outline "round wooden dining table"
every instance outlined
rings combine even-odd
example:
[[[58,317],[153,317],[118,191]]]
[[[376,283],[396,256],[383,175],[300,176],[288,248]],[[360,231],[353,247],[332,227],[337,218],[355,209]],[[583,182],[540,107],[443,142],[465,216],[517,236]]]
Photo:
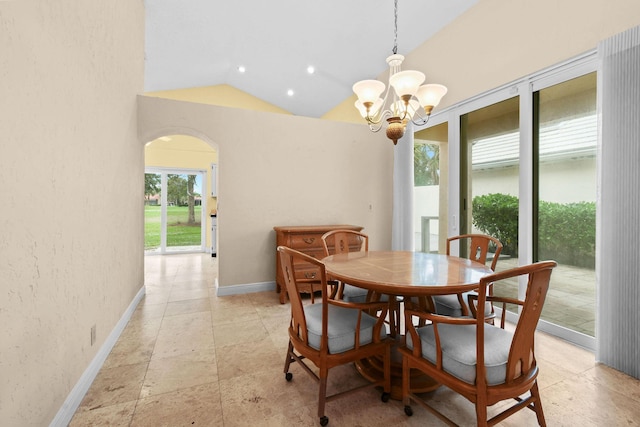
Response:
[[[400,309],[398,302],[404,298],[463,293],[477,289],[480,278],[493,272],[488,266],[467,259],[446,255],[405,251],[368,251],[337,254],[326,257],[322,260],[330,278],[375,292],[379,294],[389,295],[390,312]],[[392,385],[391,398],[401,400],[402,376],[402,360],[398,352],[392,350]],[[356,362],[356,368],[366,378],[373,381],[382,375],[382,362],[374,357]],[[411,389],[416,392],[429,392],[440,386],[436,381],[421,374],[412,372],[411,377]],[[391,333],[396,337],[397,345],[404,345],[404,335]]]

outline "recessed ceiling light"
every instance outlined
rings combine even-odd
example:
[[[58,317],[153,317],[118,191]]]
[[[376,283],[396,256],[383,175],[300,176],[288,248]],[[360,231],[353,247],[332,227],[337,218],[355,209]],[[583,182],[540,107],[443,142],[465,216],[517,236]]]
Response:
[[[287,95],[291,97],[292,96],[294,95],[294,91],[292,89],[288,89],[290,90],[287,90]]]
[[[241,73],[245,73],[246,69],[245,67],[241,65],[242,66],[238,66],[238,71]]]
[[[307,68],[308,75],[309,74],[314,74],[315,72],[315,68],[311,65],[310,64]]]

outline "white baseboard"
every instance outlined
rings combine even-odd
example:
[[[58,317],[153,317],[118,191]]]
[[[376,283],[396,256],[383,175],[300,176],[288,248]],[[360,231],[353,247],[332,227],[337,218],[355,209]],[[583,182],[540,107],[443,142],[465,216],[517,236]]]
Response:
[[[81,402],[117,341],[130,319],[140,301],[145,294],[145,287],[142,286],[119,321],[109,335],[106,340],[97,353],[70,393],[60,409],[48,427],[65,427],[69,424]]]
[[[224,286],[220,287],[216,278],[216,296],[223,296],[252,293],[267,291],[275,291],[276,287],[275,281],[255,283],[238,285]]]

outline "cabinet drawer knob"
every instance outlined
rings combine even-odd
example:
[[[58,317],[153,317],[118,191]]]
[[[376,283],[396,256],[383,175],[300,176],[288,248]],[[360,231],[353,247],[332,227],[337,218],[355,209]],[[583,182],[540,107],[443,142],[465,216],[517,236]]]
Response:
[[[303,241],[308,244],[312,244],[315,240],[315,238],[313,237],[309,238],[303,238]]]
[[[306,279],[315,279],[316,275],[316,272],[312,272],[314,273],[305,273],[304,275]]]

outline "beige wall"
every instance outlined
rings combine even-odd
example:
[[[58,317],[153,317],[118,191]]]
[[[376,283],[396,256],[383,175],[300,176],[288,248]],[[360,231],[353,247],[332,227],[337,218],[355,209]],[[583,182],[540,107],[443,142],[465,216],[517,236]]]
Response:
[[[142,0],[68,0],[61,2],[0,2],[0,206],[0,424],[4,426],[45,426],[49,424],[143,284],[142,204],[143,196],[143,150],[136,136],[136,94],[143,90],[144,13]],[[90,346],[90,329],[96,324],[97,342]]]
[[[599,41],[640,24],[640,2],[636,0],[561,0],[542,0],[538,1],[522,0],[481,0],[464,14],[411,53],[398,51],[407,57],[402,69],[418,69],[426,74],[428,83],[442,83],[450,89],[436,111],[571,58],[596,48]],[[356,99],[353,95],[323,117],[328,119],[358,122],[363,121],[353,106]],[[386,51],[381,47],[381,62],[386,58]],[[386,73],[378,78],[386,83]]]
[[[244,110],[140,96],[139,101],[139,127],[141,144],[167,134],[184,133],[198,137],[215,146],[218,153],[218,235],[219,285],[224,286],[273,282],[275,278],[275,233],[272,227],[280,225],[339,224],[345,223],[362,225],[371,237],[371,249],[389,249],[391,241],[391,199],[393,144],[382,134],[372,134],[365,126],[278,114]]]

